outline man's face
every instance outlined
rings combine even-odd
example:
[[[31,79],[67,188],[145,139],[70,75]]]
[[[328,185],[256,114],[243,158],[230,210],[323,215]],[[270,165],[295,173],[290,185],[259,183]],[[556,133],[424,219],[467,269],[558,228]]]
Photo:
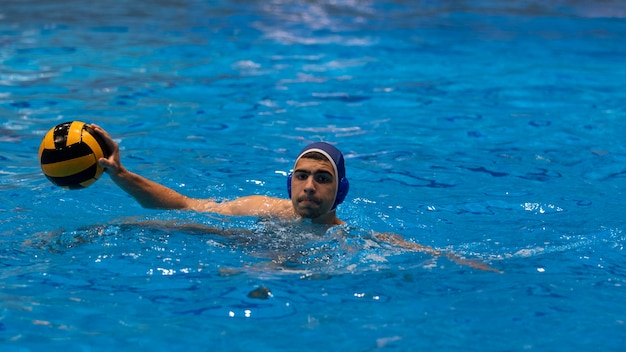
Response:
[[[327,214],[331,210],[335,200],[335,195],[337,183],[332,164],[328,161],[324,161],[305,158],[304,157],[299,159],[293,171],[291,188],[292,188],[291,199],[296,213],[305,218],[315,219]]]

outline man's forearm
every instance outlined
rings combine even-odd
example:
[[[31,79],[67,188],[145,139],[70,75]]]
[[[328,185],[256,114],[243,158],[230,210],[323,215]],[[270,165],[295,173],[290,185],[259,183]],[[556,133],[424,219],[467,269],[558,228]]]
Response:
[[[118,173],[110,173],[111,179],[123,190],[135,198],[138,203],[145,208],[160,209],[182,209],[187,208],[189,199],[183,195],[169,188],[147,179],[139,175],[122,168]]]

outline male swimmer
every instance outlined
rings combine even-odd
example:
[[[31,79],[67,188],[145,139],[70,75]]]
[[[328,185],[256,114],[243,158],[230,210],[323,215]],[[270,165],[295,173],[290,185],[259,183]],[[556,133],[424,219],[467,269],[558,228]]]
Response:
[[[113,151],[109,158],[101,158],[99,162],[117,185],[137,200],[143,207],[161,209],[177,209],[219,213],[223,215],[253,216],[269,218],[292,219],[305,218],[316,224],[334,225],[345,224],[336,215],[336,208],[346,197],[349,187],[345,172],[344,158],[340,151],[328,143],[320,142],[311,144],[302,151],[296,160],[293,172],[288,179],[288,192],[291,199],[284,199],[257,195],[241,197],[231,201],[219,202],[209,199],[200,199],[187,197],[173,190],[127,170],[121,163],[118,144],[99,126],[93,125],[94,130],[102,135],[106,143]]]
[[[349,189],[349,184],[345,171],[344,155],[335,147],[325,142],[312,143],[303,149],[295,160],[293,171],[288,178],[287,186],[290,199],[286,199],[257,195],[240,197],[231,201],[217,202],[210,199],[190,198],[162,185],[147,179],[126,169],[121,163],[119,146],[104,129],[97,125],[92,125],[95,131],[101,134],[112,152],[108,158],[101,158],[99,162],[117,185],[123,190],[135,198],[143,207],[158,209],[176,209],[218,213],[223,215],[248,216],[289,220],[310,219],[311,223],[331,226],[345,224],[336,215],[336,207],[344,201]],[[390,233],[377,233],[373,235],[379,239],[402,247],[435,255],[444,255],[458,263],[483,270],[498,271],[486,265],[472,260],[466,260],[449,253],[444,253],[429,247],[406,241],[401,236]]]

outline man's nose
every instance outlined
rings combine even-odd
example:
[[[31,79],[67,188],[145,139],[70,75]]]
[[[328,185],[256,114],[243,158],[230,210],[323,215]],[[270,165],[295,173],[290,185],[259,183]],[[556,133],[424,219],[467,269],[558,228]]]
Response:
[[[315,185],[314,181],[313,176],[309,176],[306,181],[304,189],[304,191],[308,193],[312,193],[315,192]]]

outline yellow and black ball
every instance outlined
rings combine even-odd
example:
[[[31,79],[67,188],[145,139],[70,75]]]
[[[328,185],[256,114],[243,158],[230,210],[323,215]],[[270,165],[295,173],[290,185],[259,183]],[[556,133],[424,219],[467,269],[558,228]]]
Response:
[[[103,157],[107,157],[111,154],[106,144],[100,135],[93,130],[89,125],[79,121],[71,121],[59,124],[47,132],[39,148],[39,158],[42,171],[51,182],[57,186],[69,189],[79,189],[87,187],[93,183],[102,175],[104,168],[98,164],[98,160]]]

